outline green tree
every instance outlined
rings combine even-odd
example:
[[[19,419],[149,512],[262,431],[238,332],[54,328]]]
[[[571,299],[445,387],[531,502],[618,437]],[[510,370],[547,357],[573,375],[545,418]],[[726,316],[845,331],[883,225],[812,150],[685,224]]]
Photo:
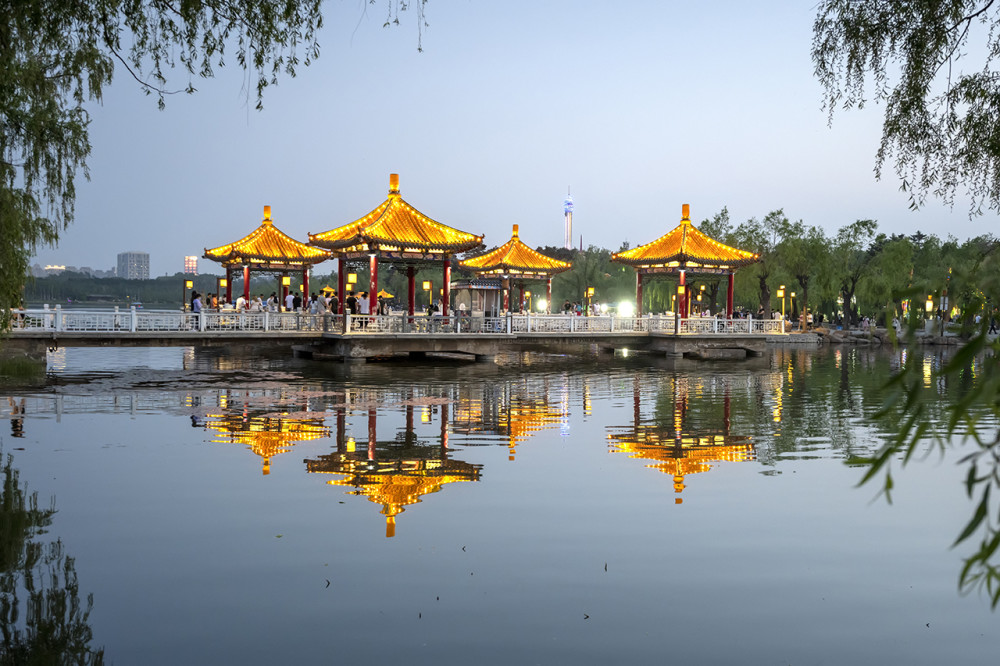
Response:
[[[86,161],[90,151],[88,101],[98,101],[119,66],[163,107],[166,95],[181,91],[194,92],[194,79],[212,77],[215,68],[224,66],[227,55],[233,55],[238,66],[253,72],[257,108],[261,106],[264,89],[283,75],[294,76],[298,65],[307,65],[320,53],[315,34],[322,24],[321,0],[207,0],[176,3],[103,0],[27,0],[6,4],[0,28],[0,310],[7,318],[10,308],[18,305],[29,259],[40,244],[56,243],[60,233],[73,219],[77,172],[88,175]],[[168,75],[178,69],[185,80],[182,90],[169,89]]]
[[[812,57],[816,75],[824,90],[824,105],[831,116],[836,108],[861,108],[870,102],[885,103],[883,131],[876,158],[876,175],[880,178],[886,165],[891,163],[914,208],[923,204],[929,194],[953,204],[956,192],[970,196],[974,214],[984,209],[1000,210],[1000,78],[995,74],[1000,53],[1000,6],[991,0],[883,0],[867,2],[848,0],[820,1],[813,29]]]
[[[821,228],[806,225],[801,221],[793,223],[787,223],[781,233],[782,238],[777,248],[777,254],[784,271],[788,272],[798,283],[800,292],[798,302],[802,308],[800,328],[804,330],[806,327],[810,301],[809,291],[813,278],[827,272],[828,242]]]
[[[860,307],[855,298],[860,281],[867,276],[873,260],[877,254],[877,246],[872,245],[876,237],[877,223],[873,220],[857,220],[856,222],[846,225],[839,230],[834,240],[831,256],[831,267],[828,278],[842,300],[847,325],[852,326],[860,323]]]
[[[760,255],[759,261],[741,271],[745,279],[756,279],[759,305],[763,308],[765,318],[771,318],[771,292],[768,280],[780,269],[780,264],[777,249],[780,242],[782,231],[787,228],[788,221],[781,208],[769,213],[761,220],[753,218],[739,225],[733,234],[737,246],[742,249],[751,251]]]

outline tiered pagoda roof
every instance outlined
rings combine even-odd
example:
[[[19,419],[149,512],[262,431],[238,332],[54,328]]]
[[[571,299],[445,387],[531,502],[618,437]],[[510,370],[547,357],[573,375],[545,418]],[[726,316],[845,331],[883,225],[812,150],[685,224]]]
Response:
[[[696,228],[690,221],[688,203],[682,206],[682,219],[679,225],[665,235],[650,243],[635,248],[612,254],[611,260],[643,269],[686,270],[697,272],[701,269],[715,269],[728,270],[751,264],[759,260],[759,254],[731,247],[713,239]]]
[[[511,239],[503,245],[482,255],[458,262],[461,267],[475,271],[479,275],[499,274],[506,275],[513,275],[524,278],[544,278],[573,268],[570,263],[550,257],[531,248],[520,240],[518,232],[518,225],[514,224]]]
[[[428,255],[466,252],[482,246],[483,236],[458,230],[427,217],[400,197],[398,174],[391,174],[388,198],[378,207],[363,217],[346,225],[327,231],[309,235],[309,242],[313,245],[347,254],[367,255],[372,252],[379,252],[392,258],[424,258]]]
[[[259,269],[298,269],[324,261],[330,257],[330,252],[295,240],[275,227],[271,219],[270,206],[264,206],[264,218],[260,226],[250,234],[235,242],[212,249],[205,249],[204,258],[219,262],[228,268],[246,266]]]

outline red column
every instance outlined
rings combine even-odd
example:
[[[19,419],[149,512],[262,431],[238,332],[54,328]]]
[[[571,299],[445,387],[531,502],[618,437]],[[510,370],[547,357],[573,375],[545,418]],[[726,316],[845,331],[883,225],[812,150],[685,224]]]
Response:
[[[509,294],[509,278],[503,278],[501,288],[502,286],[503,298],[503,313],[509,312],[510,309],[509,304],[510,299]]]
[[[287,296],[289,291],[289,287],[284,284],[284,278],[287,277],[287,273],[282,273],[281,301],[279,305],[279,312],[283,312],[286,311],[285,305]]]
[[[377,314],[378,271],[378,263],[376,255],[370,255],[370,268],[369,297],[369,313],[373,315]]]
[[[636,316],[641,317],[643,314],[643,274],[637,270],[636,275]]]
[[[446,255],[444,259],[443,274],[443,281],[442,316],[448,316],[450,299],[450,277],[451,273],[450,256]]]
[[[546,279],[546,313],[551,315],[552,307],[551,299],[552,297],[552,287],[551,289],[552,280],[551,276]]]
[[[250,298],[250,270],[249,265],[243,267],[244,293],[244,299],[248,302]]]
[[[304,305],[309,302],[309,297],[310,291],[309,280],[308,267],[305,267],[302,273],[303,283],[303,303]]]
[[[523,282],[519,284],[519,295],[518,312],[520,312],[524,306],[525,302],[525,297],[524,293],[525,291]]]
[[[688,312],[687,305],[689,296],[686,287],[683,296],[678,297],[678,307],[680,318],[688,318]],[[679,285],[686,285],[685,278],[685,271],[681,271],[679,275]]]
[[[727,298],[726,313],[726,318],[732,318],[734,301],[733,297],[734,287],[734,272],[730,272],[728,275]]]
[[[413,316],[415,312],[415,269],[412,265],[407,267],[408,293],[408,315]]]
[[[338,278],[338,287],[337,291],[338,301],[338,305],[337,312],[333,314],[343,315],[345,310],[346,290],[345,292],[346,276],[346,268],[344,259],[341,255],[337,260]]]
[[[232,300],[232,270],[228,267],[226,269],[226,277],[227,281],[226,292],[226,302],[231,304]]]

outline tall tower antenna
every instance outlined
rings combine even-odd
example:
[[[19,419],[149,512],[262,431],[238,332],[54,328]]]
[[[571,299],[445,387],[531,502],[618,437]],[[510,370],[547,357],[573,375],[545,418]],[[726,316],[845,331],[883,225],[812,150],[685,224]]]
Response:
[[[565,249],[572,249],[573,245],[572,222],[573,209],[574,205],[572,197],[570,195],[570,188],[568,185],[567,190],[567,196],[563,202],[564,206],[565,231],[564,242]]]

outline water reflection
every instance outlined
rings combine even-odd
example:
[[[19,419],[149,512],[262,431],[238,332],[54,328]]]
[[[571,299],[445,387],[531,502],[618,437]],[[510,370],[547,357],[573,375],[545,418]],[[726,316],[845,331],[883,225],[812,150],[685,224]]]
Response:
[[[262,459],[262,473],[267,476],[270,472],[270,461],[272,457],[288,452],[295,443],[329,437],[330,429],[325,426],[322,418],[290,418],[286,416],[250,415],[246,409],[242,411],[207,415],[204,419],[192,414],[192,426],[209,429],[223,436],[211,440],[215,443],[242,444]]]
[[[414,426],[414,408],[419,406],[428,423],[435,411],[432,405],[411,400],[404,406],[406,427],[392,439],[379,440],[377,435],[378,413],[373,407],[367,410],[366,443],[359,447],[354,437],[347,434],[345,409],[337,410],[337,451],[305,461],[307,473],[340,475],[344,478],[328,480],[329,485],[353,488],[350,494],[363,496],[382,507],[380,513],[386,517],[386,537],[394,537],[396,516],[402,513],[407,506],[421,502],[422,496],[442,490],[449,483],[475,481],[480,479],[481,466],[454,459],[448,449],[448,426],[449,402],[436,405],[440,421],[440,436],[437,443],[418,439]]]
[[[94,598],[90,595],[81,603],[74,559],[66,555],[61,540],[44,543],[37,540],[50,527],[55,511],[54,501],[48,509],[39,508],[37,494],[30,494],[20,484],[18,470],[12,466],[13,459],[9,454],[0,466],[3,484],[0,494],[0,630],[2,637],[0,648],[0,664],[104,664],[104,650],[91,647],[93,633],[89,620]]]
[[[457,403],[452,431],[467,436],[465,443],[474,444],[482,436],[494,436],[485,439],[491,444],[497,443],[497,438],[506,443],[508,450],[508,460],[515,460],[517,446],[542,430],[563,427],[568,419],[569,405],[567,394],[568,377],[564,375],[556,376],[546,374],[541,376],[524,376],[513,380],[483,383],[476,386],[464,386],[456,397]],[[589,405],[585,401],[584,412],[589,414]],[[589,386],[585,386],[584,396],[589,395]]]
[[[750,436],[731,435],[731,385],[728,377],[722,381],[722,413],[717,416],[715,429],[689,423],[689,403],[693,378],[681,375],[674,375],[668,379],[666,391],[672,406],[668,423],[643,423],[641,412],[641,384],[637,376],[633,381],[633,423],[629,426],[609,427],[608,439],[611,453],[625,453],[631,458],[647,460],[653,463],[645,466],[672,476],[674,492],[679,494],[685,489],[685,476],[709,471],[717,462],[742,462],[755,460],[755,448]],[[704,385],[699,385],[697,391],[699,400],[718,405],[718,395],[706,394]],[[682,497],[675,497],[675,504],[682,504]]]
[[[10,412],[11,436],[15,438],[24,438],[24,416],[26,408],[26,400],[22,397],[19,402],[12,397],[8,397],[8,401]]]

